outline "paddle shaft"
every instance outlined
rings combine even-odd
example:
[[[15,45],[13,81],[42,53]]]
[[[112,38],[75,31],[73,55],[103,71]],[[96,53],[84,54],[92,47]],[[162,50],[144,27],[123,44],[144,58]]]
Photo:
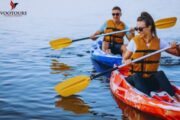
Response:
[[[100,37],[110,35],[119,33],[126,32],[130,31],[130,29],[126,29],[126,30],[117,31],[104,34],[97,35],[94,37]],[[71,41],[74,42],[75,42],[87,39],[90,39],[90,37],[83,37],[85,38],[81,38],[73,40]]]
[[[172,47],[167,47],[162,49],[161,49],[152,53],[146,55],[142,57],[138,58],[134,60],[130,63],[128,64],[124,64],[113,68],[109,69],[108,70],[103,72],[96,75],[93,75],[89,78],[91,78],[91,80],[103,75],[110,72],[118,69],[126,66],[132,63],[134,63],[144,59],[151,56],[166,50]],[[180,44],[177,44],[177,46],[180,45]]]

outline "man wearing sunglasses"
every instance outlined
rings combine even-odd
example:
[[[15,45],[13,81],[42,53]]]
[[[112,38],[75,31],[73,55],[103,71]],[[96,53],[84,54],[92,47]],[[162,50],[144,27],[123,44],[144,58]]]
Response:
[[[108,35],[104,37],[102,46],[102,50],[107,53],[119,54],[123,55],[123,54],[126,50],[126,45],[124,45],[124,36],[126,36],[129,41],[134,35],[134,33],[127,32],[123,32],[121,33],[114,34],[112,35]],[[112,10],[112,16],[113,18],[105,22],[100,29],[101,30],[96,31],[91,37],[91,39],[95,40],[98,38],[94,36],[104,33],[110,33],[115,31],[119,31],[124,30],[129,28],[125,25],[125,23],[120,20],[121,14],[122,16],[121,9],[121,8],[117,6],[115,6]]]

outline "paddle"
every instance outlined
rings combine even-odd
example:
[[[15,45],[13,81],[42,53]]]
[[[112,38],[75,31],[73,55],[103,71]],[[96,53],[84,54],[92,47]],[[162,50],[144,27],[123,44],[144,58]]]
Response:
[[[105,74],[113,71],[126,66],[130,64],[124,64],[110,69],[107,69],[109,70],[103,72],[96,75],[90,76],[90,77],[83,75],[77,76],[66,80],[61,83],[59,83],[59,84],[55,86],[55,90],[62,96],[66,97],[81,91],[87,87],[89,85],[90,81],[91,80],[96,78]],[[161,49],[152,53],[146,55],[137,59],[133,60],[132,63],[138,62],[139,61],[156,54],[166,50],[170,48],[171,47],[167,47],[163,49]],[[178,45],[180,45],[179,43]]]
[[[70,46],[72,42],[82,41],[83,40],[90,39],[90,37],[85,37],[83,38],[72,40],[69,38],[62,38],[50,41],[49,43],[52,48],[55,49],[55,50],[64,48],[69,46],[69,44]],[[161,19],[155,22],[156,28],[161,29],[163,29],[171,27],[175,25],[177,18],[175,17],[169,17],[171,18],[167,18]],[[117,34],[115,33],[127,32],[131,30],[129,29],[125,30],[117,31],[113,32],[104,34],[98,35],[95,37],[100,37],[108,35]]]
[[[173,27],[175,24],[177,20],[177,18],[175,17],[171,17],[169,18],[161,19],[155,22],[155,24],[156,28],[161,29],[170,28],[168,27]]]

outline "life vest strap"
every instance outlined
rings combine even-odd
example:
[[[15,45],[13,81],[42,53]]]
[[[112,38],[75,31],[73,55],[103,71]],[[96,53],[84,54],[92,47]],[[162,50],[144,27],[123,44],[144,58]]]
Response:
[[[135,73],[150,74],[158,72],[156,71],[138,71],[130,70],[130,72]]]
[[[114,31],[119,31],[121,30],[116,28],[110,27],[105,28],[108,29],[106,30],[110,29]]]
[[[158,50],[137,50],[134,52],[138,52],[149,53],[157,51]]]
[[[148,64],[159,63],[159,61],[147,61],[143,60],[145,61],[138,61],[134,63],[143,63]]]

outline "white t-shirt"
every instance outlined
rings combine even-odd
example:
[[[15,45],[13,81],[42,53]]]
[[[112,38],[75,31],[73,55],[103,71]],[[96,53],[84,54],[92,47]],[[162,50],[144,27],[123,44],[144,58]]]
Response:
[[[132,40],[128,43],[127,48],[127,50],[133,52],[137,51],[136,50],[136,46],[134,40]],[[163,40],[160,40],[160,49],[161,49],[165,48],[169,46],[169,44]],[[147,45],[148,47],[148,44]]]

